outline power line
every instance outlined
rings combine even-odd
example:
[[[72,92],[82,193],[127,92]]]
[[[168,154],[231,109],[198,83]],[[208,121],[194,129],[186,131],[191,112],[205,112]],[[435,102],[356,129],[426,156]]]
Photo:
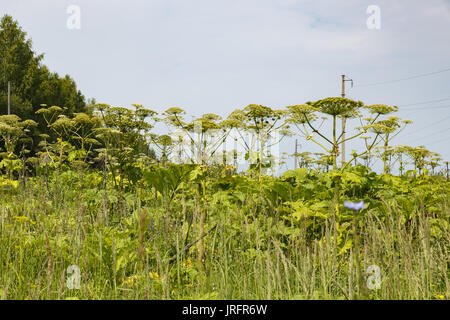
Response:
[[[426,108],[422,108],[406,109],[400,109],[399,112],[402,111],[407,113],[406,116],[409,117],[419,112],[427,111],[430,109],[444,109],[450,108],[450,105],[446,105],[448,106],[439,106]]]
[[[444,129],[430,134],[426,136],[425,136],[415,139],[415,141],[425,139],[423,138],[427,138],[433,135],[440,134],[438,133],[444,132],[450,129],[450,127],[448,127]]]
[[[399,108],[398,112],[399,111],[417,111],[433,109],[437,109],[450,108],[450,105],[447,105],[443,106],[437,106],[427,107],[409,108]]]
[[[430,145],[434,143],[437,143],[445,141],[450,140],[450,137],[446,138],[439,140],[431,142]]]
[[[402,112],[408,112],[408,116],[409,116],[418,112],[427,110],[432,109],[443,109],[450,108],[450,105],[446,105],[444,106],[440,106],[424,107],[412,108],[408,108],[402,109],[404,108],[399,108],[398,112],[404,111]]]
[[[450,119],[450,116],[447,117],[442,119],[438,121],[428,124],[427,126],[421,127],[418,129],[414,129],[416,130],[408,135],[413,135],[420,131],[423,131],[421,130],[431,127],[429,126],[433,126],[437,124],[445,121]]]
[[[445,105],[447,106],[437,106],[429,107],[417,108],[413,108],[413,110],[421,110],[436,109],[449,108],[450,106],[450,105]]]
[[[412,106],[423,104],[431,103],[436,102],[440,102],[450,100],[450,96],[449,98],[446,98],[434,100],[425,101],[421,102],[408,104],[398,105],[399,107]]]
[[[450,67],[445,69],[433,72],[426,73],[413,76],[399,79],[386,81],[370,83],[366,84],[359,85],[355,85],[355,87],[363,87],[374,86],[392,83],[409,80],[417,78],[429,76],[441,73],[450,71]]]

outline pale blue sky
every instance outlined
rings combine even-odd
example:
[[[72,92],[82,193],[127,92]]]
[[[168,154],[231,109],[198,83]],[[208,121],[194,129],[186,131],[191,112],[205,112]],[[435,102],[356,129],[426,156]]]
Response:
[[[394,140],[394,144],[424,145],[450,160],[450,72],[377,86],[361,86],[364,84],[399,79],[450,68],[450,0],[361,1],[351,0],[126,0],[23,0],[1,1],[0,14],[8,13],[14,17],[33,40],[34,49],[39,53],[45,53],[44,63],[54,72],[71,75],[85,95],[113,105],[129,106],[133,103],[141,103],[160,112],[172,106],[182,107],[190,114],[213,112],[223,115],[252,103],[278,108],[311,100],[340,95],[340,75],[345,74],[355,81],[355,87],[347,90],[347,96],[367,104],[382,103],[400,106],[398,116],[415,122]],[[369,30],[366,25],[368,5],[377,4],[381,10],[381,30]],[[69,15],[65,12],[69,5],[78,5],[81,9],[81,30],[69,30],[65,24]],[[407,105],[448,98],[438,102],[401,107]],[[318,150],[303,143],[303,150]],[[282,147],[292,153],[292,145]]]

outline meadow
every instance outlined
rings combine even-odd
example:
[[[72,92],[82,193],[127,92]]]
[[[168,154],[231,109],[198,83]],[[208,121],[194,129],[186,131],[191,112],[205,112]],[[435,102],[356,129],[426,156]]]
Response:
[[[330,98],[279,110],[253,104],[235,111],[224,121],[218,115],[206,114],[189,124],[183,118],[184,111],[178,108],[169,109],[159,119],[154,112],[135,104],[135,110],[94,104],[91,113],[77,113],[71,117],[63,114],[63,109],[55,106],[38,110],[52,134],[41,134],[37,150],[27,149],[36,123],[12,115],[0,116],[0,129],[5,152],[1,153],[0,206],[0,295],[3,299],[449,299],[450,232],[449,225],[450,182],[439,168],[441,159],[423,147],[389,146],[392,135],[401,130],[400,119],[392,116],[384,120],[379,119],[397,108],[384,105],[366,106],[362,103],[343,98]],[[268,153],[275,129],[287,136],[293,125],[326,150],[325,154],[294,154],[300,168],[277,174],[270,170],[276,165],[273,154]],[[250,164],[247,170],[239,172],[236,165],[237,151],[218,150],[232,130],[249,131],[258,137],[256,149],[244,142],[245,158]],[[365,118],[367,125],[354,129],[358,132],[345,140],[336,123],[340,117],[361,117],[364,110],[376,116]],[[341,143],[365,135],[366,150],[352,152],[352,158],[340,165],[338,159]],[[154,133],[152,122],[162,121],[185,132],[185,136]],[[328,115],[334,122],[329,136],[313,127],[319,113]],[[187,158],[182,162],[170,155],[181,155],[183,143],[191,148],[193,158]],[[377,173],[368,167],[375,157],[383,162],[383,173]],[[325,142],[321,142],[307,131],[307,126]],[[377,140],[383,143],[376,150]]]
[[[146,184],[132,192],[120,193],[107,189],[108,223],[105,218],[101,175],[94,172],[85,174],[83,178],[71,171],[56,173],[50,177],[48,195],[44,179],[30,179],[25,186],[6,188],[2,191],[0,248],[1,252],[0,295],[2,299],[315,299],[449,299],[449,183],[442,179],[382,176],[371,173],[361,166],[343,175],[344,188],[341,197],[352,198],[356,195],[369,205],[358,214],[340,204],[333,206],[333,192],[327,186],[332,180],[329,174],[301,169],[290,171],[280,178],[266,177],[260,181],[250,177],[224,174],[207,180],[206,203],[192,191],[192,182],[183,178],[173,198],[158,193],[157,198]],[[380,267],[379,286],[369,291],[367,284],[371,275],[365,272],[371,264]],[[72,264],[80,267],[79,287],[70,289],[68,268]],[[205,232],[202,262],[198,261],[198,240]],[[208,214],[203,230],[198,229],[203,210]]]
[[[48,49],[62,70],[74,70],[88,92],[100,93],[109,100],[126,101],[141,87],[140,98],[155,103],[155,110],[138,103],[127,107],[97,103],[94,98],[86,99],[70,75],[61,76],[43,63],[44,56],[33,49],[31,39],[11,16],[5,13],[0,22],[0,197],[0,300],[126,299],[163,300],[210,299],[380,300],[385,299],[450,300],[450,198],[449,163],[441,155],[416,142],[427,138],[435,147],[446,129],[421,137],[417,135],[447,120],[442,105],[430,105],[450,98],[425,101],[432,91],[445,92],[445,80],[419,87],[405,86],[403,90],[378,90],[372,86],[410,80],[447,72],[449,68],[422,74],[429,61],[439,63],[438,56],[419,55],[426,64],[414,59],[414,49],[430,48],[429,42],[402,43],[410,38],[394,31],[392,39],[361,42],[365,36],[359,25],[352,36],[348,27],[355,18],[353,11],[339,5],[339,11],[350,14],[341,25],[314,14],[311,18],[330,28],[332,40],[311,24],[313,44],[299,49],[293,45],[307,41],[296,35],[291,41],[285,38],[298,30],[283,4],[280,18],[254,9],[255,21],[244,11],[243,28],[234,28],[238,20],[216,18],[207,5],[179,31],[197,32],[196,22],[214,21],[212,28],[198,25],[198,35],[179,36],[175,23],[188,20],[167,14],[192,6],[170,6],[161,13],[164,23],[156,28],[153,3],[151,19],[127,14],[132,7],[128,2],[116,20],[133,19],[124,29],[127,39],[114,38],[109,47],[103,33],[122,35],[105,25],[103,19],[85,18],[90,31],[75,35],[81,27],[79,6],[69,6],[68,34],[63,35],[53,9],[36,21],[39,47],[51,44]],[[366,83],[369,94],[353,96],[399,102],[401,106],[365,103],[345,97],[345,85],[354,81],[341,74],[341,96],[272,107],[254,104],[228,110],[242,98],[253,94],[263,101],[291,101],[306,93],[316,97],[333,88],[326,81],[335,59],[349,61],[349,65],[334,64],[354,71],[354,78],[378,78],[376,83]],[[416,145],[395,145],[396,139],[412,121],[398,117],[398,111],[409,116],[420,110],[435,123],[410,128],[406,141]],[[214,31],[221,21],[234,23],[219,38],[196,40]],[[194,110],[219,110],[220,114],[208,113],[195,116],[172,104],[186,103]],[[418,75],[387,81],[391,72],[409,69]],[[445,6],[440,4],[431,11],[421,9],[434,23]],[[279,52],[268,42],[278,29],[283,38],[274,36]],[[325,59],[314,66],[305,53]],[[294,153],[286,152],[287,140],[295,143]],[[398,41],[401,53],[387,48]],[[256,30],[260,30],[263,41],[259,50]],[[147,21],[153,24],[145,28],[133,23]],[[172,42],[177,45],[164,54],[162,50]],[[218,56],[212,50],[218,44],[223,49]],[[227,57],[238,57],[239,63],[226,62]],[[32,27],[29,14],[19,14]],[[189,50],[185,51],[181,39],[188,39]],[[227,75],[232,75],[233,86],[226,85]],[[286,19],[290,30],[279,29]],[[92,31],[94,45],[86,45]],[[329,60],[321,46],[329,46]],[[357,40],[347,53],[343,48]],[[376,48],[382,48],[382,60],[378,57]],[[201,68],[188,67],[197,60]],[[364,59],[354,55],[361,48]],[[227,70],[216,70],[214,66],[223,65]],[[421,36],[430,39],[421,27]],[[404,56],[408,47],[408,59],[397,59]]]

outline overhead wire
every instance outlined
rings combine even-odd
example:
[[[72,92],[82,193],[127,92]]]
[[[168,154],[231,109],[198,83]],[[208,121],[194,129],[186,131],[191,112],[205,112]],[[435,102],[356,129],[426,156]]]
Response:
[[[415,106],[417,105],[431,103],[436,102],[440,102],[450,100],[450,97],[448,98],[439,99],[435,100],[431,100],[422,102],[407,104],[398,105],[398,107],[406,107]]]
[[[399,79],[384,81],[371,83],[359,85],[356,84],[354,87],[362,87],[375,86],[380,85],[387,84],[404,81],[433,75],[450,71],[450,68],[446,68],[444,69],[432,72],[426,73],[408,77],[403,78]]]
[[[450,137],[445,138],[440,140],[434,141],[433,140],[430,144],[436,143],[440,143],[441,142],[450,140]]]
[[[417,129],[413,129],[416,130],[408,135],[413,135],[423,130],[440,123],[450,119],[450,116],[447,117],[442,119],[438,121],[431,123],[426,126],[421,127]]]
[[[422,105],[450,100],[450,96],[449,98],[438,99],[398,105],[399,109],[398,111],[408,111],[409,113],[413,113],[424,110],[437,109],[441,109],[450,108],[450,105],[440,106],[419,106]],[[385,81],[382,81],[358,85],[357,83],[352,87],[364,87],[375,86],[393,83],[415,79],[423,77],[426,77],[450,71],[450,68],[446,68],[437,71],[425,73],[403,78]],[[421,127],[410,134],[415,134],[424,130],[425,129],[435,126],[437,124],[441,123],[450,119],[450,116],[429,124],[427,126]],[[437,131],[425,136],[420,137],[414,140],[422,140],[449,130],[450,126],[449,126],[444,129]],[[450,137],[442,139],[433,141],[429,144],[433,144],[445,141],[450,140]]]
[[[444,129],[436,132],[434,132],[428,135],[420,137],[421,138],[414,139],[415,141],[420,140],[424,140],[422,139],[429,138],[431,136],[447,131],[450,129],[450,127],[448,127]]]

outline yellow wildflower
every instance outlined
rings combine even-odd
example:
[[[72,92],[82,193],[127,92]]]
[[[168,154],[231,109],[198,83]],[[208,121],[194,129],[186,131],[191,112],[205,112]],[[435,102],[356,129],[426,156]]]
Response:
[[[443,299],[446,297],[444,295],[438,294],[433,294],[435,298],[439,299]]]
[[[129,277],[124,280],[124,284],[127,285],[131,286],[132,285],[139,279],[139,276],[137,275],[133,275]]]
[[[25,216],[13,216],[13,220],[14,219],[18,222],[23,222],[30,221],[30,218]]]
[[[161,278],[158,274],[157,272],[151,272],[150,271],[149,276],[152,280],[161,280]]]
[[[182,262],[181,266],[184,268],[191,268],[192,266],[192,262],[190,257],[189,257],[184,261]]]

